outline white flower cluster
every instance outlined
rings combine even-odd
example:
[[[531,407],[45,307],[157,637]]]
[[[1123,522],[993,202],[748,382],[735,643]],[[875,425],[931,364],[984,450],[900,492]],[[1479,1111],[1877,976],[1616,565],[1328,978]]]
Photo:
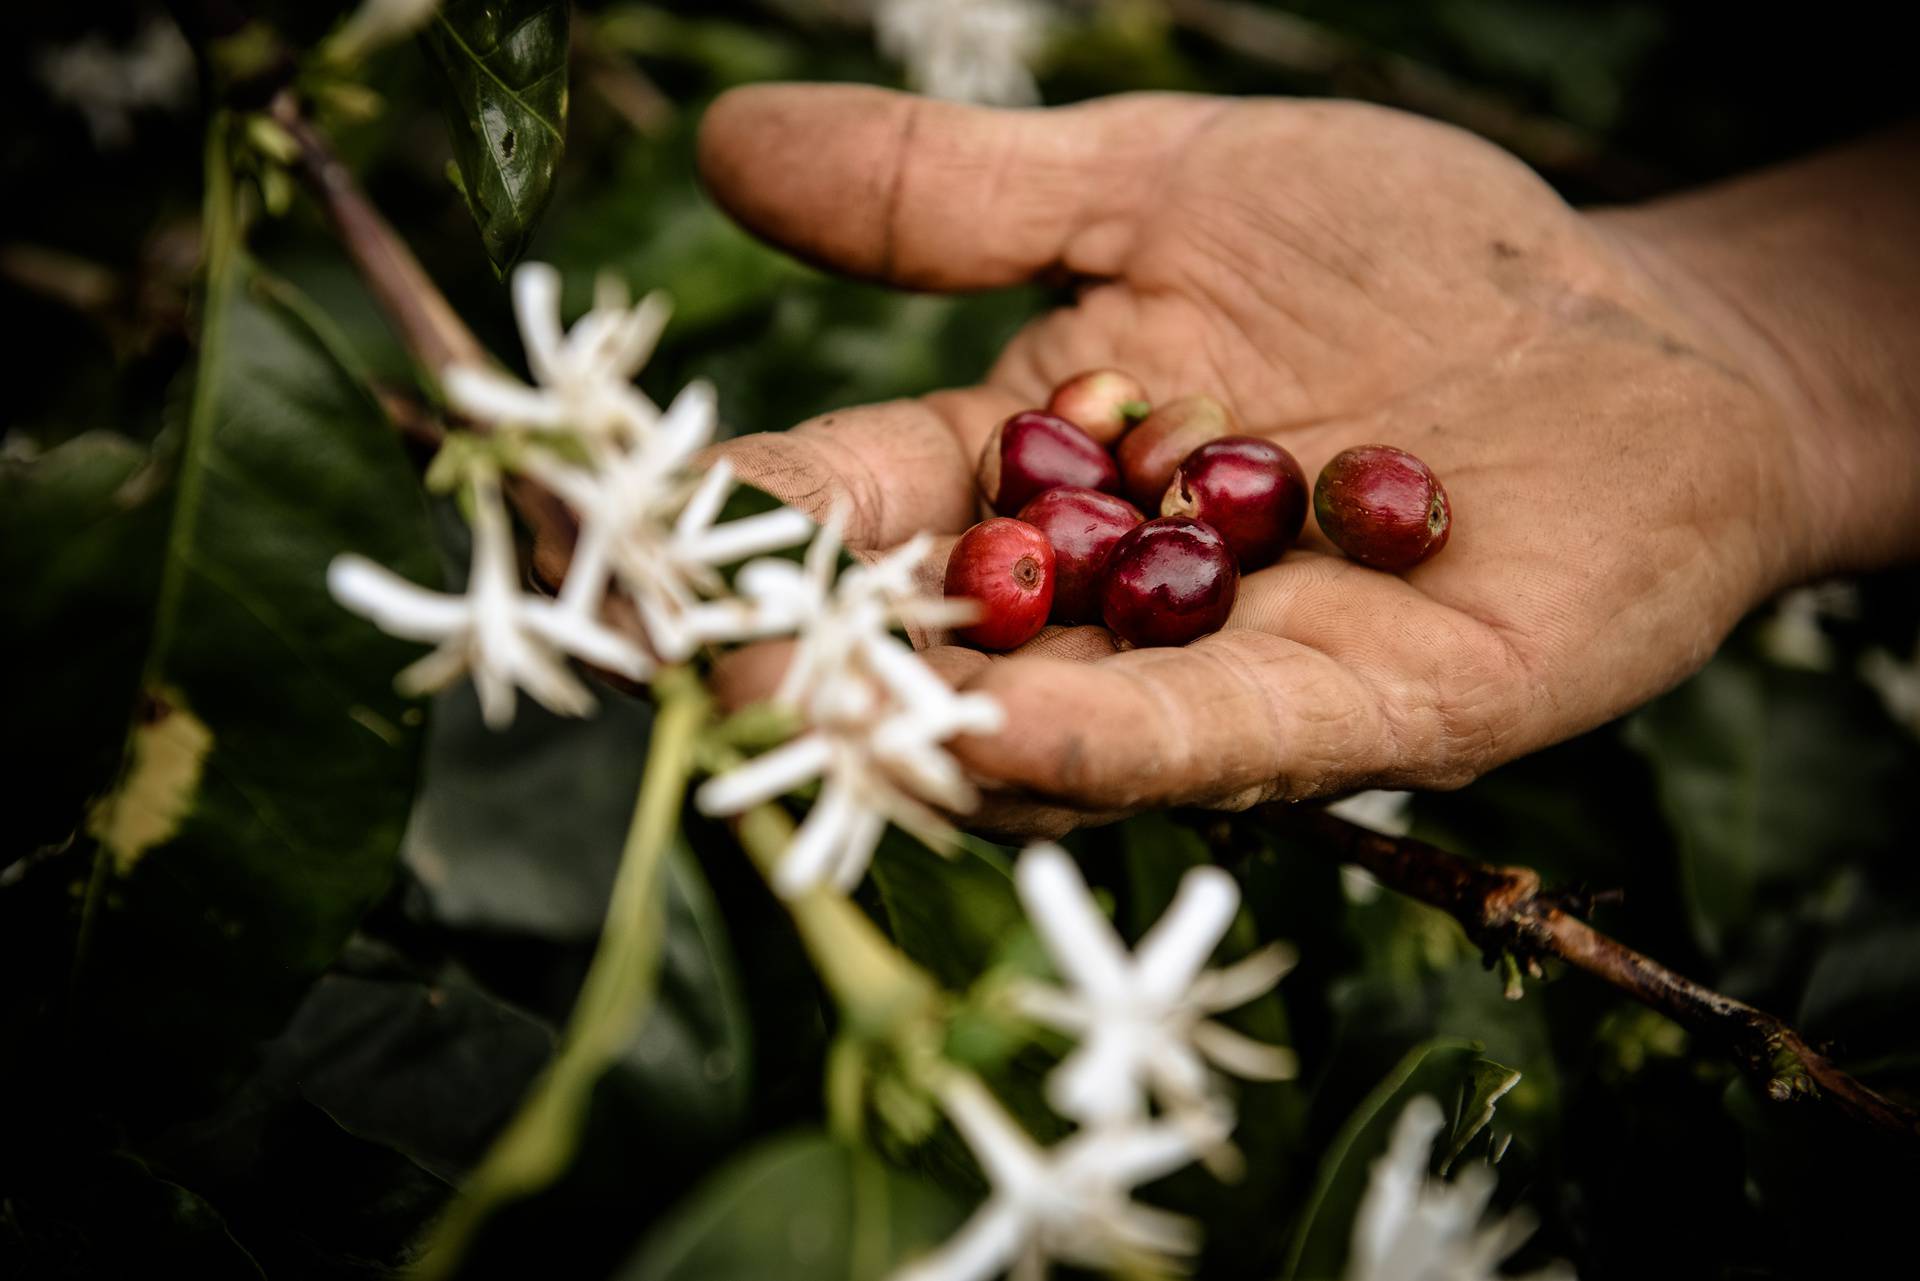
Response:
[[[1131,954],[1099,908],[1070,856],[1053,845],[1026,850],[1016,866],[1016,889],[1067,988],[1027,984],[1017,995],[1027,1015],[1075,1036],[1079,1043],[1048,1079],[1049,1102],[1080,1127],[1052,1149],[1040,1149],[974,1077],[956,1073],[939,1090],[942,1108],[970,1146],[992,1185],[987,1200],[948,1243],[895,1275],[894,1281],[984,1281],[1010,1268],[1016,1278],[1042,1277],[1052,1262],[1131,1273],[1175,1271],[1199,1249],[1198,1227],[1190,1219],[1131,1199],[1132,1188],[1224,1150],[1233,1124],[1233,1108],[1206,1063],[1252,1079],[1285,1079],[1296,1067],[1290,1051],[1250,1040],[1207,1017],[1246,1003],[1270,989],[1293,964],[1286,949],[1272,946],[1222,971],[1202,968],[1239,911],[1240,891],[1228,873],[1212,866],[1188,872],[1168,909]]]
[[[444,387],[454,409],[493,428],[492,449],[477,451],[465,483],[474,546],[467,590],[458,596],[424,589],[359,556],[340,556],[328,571],[335,598],[397,636],[437,646],[399,677],[403,691],[429,692],[470,672],[489,725],[510,724],[518,689],[560,714],[584,715],[593,699],[566,663],[572,657],[638,681],[708,645],[787,635],[797,638],[797,655],[775,700],[799,716],[800,737],[704,787],[700,802],[711,813],[735,813],[822,779],[821,793],[775,878],[784,893],[858,882],[888,820],[928,833],[944,825],[932,807],[968,808],[973,790],[942,744],[957,733],[998,729],[1000,708],[985,696],[956,694],[889,628],[898,623],[942,624],[957,621],[957,605],[917,594],[914,572],[931,547],[920,540],[869,566],[839,572],[839,521],[821,530],[791,507],[721,522],[734,480],[724,461],[698,473],[693,457],[713,439],[718,411],[712,387],[696,382],[662,412],[632,383],[664,329],[668,305],[656,295],[631,306],[624,290],[603,281],[591,310],[568,331],[560,325],[560,275],[550,266],[528,263],[514,274],[511,291],[534,385],[482,367],[445,370]],[[555,599],[523,591],[499,472],[529,477],[565,502],[580,525],[565,579]],[[815,537],[804,568],[782,560],[750,560],[729,584],[719,569],[803,542]],[[633,607],[640,639],[607,625],[604,608],[615,591]]]
[[[737,584],[757,626],[769,633],[794,633],[799,640],[773,704],[799,714],[806,730],[786,744],[705,783],[696,795],[697,806],[710,815],[736,815],[819,778],[821,791],[773,879],[776,890],[792,897],[824,882],[845,891],[860,881],[889,820],[938,845],[946,825],[926,801],[964,812],[978,802],[974,787],[942,744],[959,733],[991,733],[1003,725],[1002,708],[985,695],[954,693],[890,628],[895,624],[944,626],[970,617],[952,602],[918,595],[913,575],[930,550],[930,539],[919,537],[873,564],[850,569],[836,577],[843,518],[837,511],[811,545],[804,566],[767,559],[742,568]]]
[[[1043,48],[1053,12],[1043,0],[877,0],[873,21],[880,52],[904,65],[910,86],[932,97],[991,105],[1026,106],[1041,100],[1031,67]]]
[[[191,103],[196,89],[193,51],[175,23],[158,17],[147,24],[129,46],[117,49],[95,33],[77,42],[42,52],[37,59],[37,75],[54,98],[73,107],[85,117],[94,145],[103,151],[125,147],[132,141],[134,114],[148,110],[178,111]]]
[[[1468,1168],[1450,1182],[1428,1176],[1428,1164],[1434,1141],[1444,1125],[1444,1116],[1437,1102],[1422,1095],[1408,1103],[1397,1120],[1388,1150],[1372,1167],[1368,1188],[1355,1218],[1346,1274],[1348,1281],[1489,1281],[1502,1276],[1501,1265],[1533,1232],[1533,1224],[1522,1214],[1488,1217],[1487,1208],[1496,1184],[1492,1171],[1483,1165]],[[1529,1275],[1528,1281],[1572,1281],[1571,1269],[1558,1264]]]

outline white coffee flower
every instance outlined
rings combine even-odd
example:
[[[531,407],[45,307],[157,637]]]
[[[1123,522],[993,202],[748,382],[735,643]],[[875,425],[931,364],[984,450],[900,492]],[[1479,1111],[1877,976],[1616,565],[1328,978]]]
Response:
[[[1043,49],[1052,8],[1039,0],[879,0],[873,17],[877,43],[883,54],[904,64],[909,85],[927,96],[981,104],[1019,106],[1038,104],[1041,98],[1030,67]]]
[[[593,613],[522,592],[507,514],[495,482],[483,478],[474,483],[473,550],[467,593],[457,596],[425,589],[360,556],[342,554],[328,568],[328,586],[339,602],[399,638],[436,643],[436,650],[403,671],[396,682],[404,692],[415,695],[440,688],[471,672],[486,723],[500,729],[512,721],[517,687],[556,713],[583,716],[595,706],[591,694],[564,662],[567,654],[638,680],[647,676],[653,664],[634,644],[602,625]]]
[[[654,350],[672,308],[663,294],[655,292],[630,307],[625,286],[609,275],[598,282],[594,307],[564,333],[560,322],[561,276],[552,265],[528,262],[515,269],[511,284],[514,307],[534,387],[489,367],[457,366],[443,372],[443,385],[452,407],[472,418],[504,427],[576,432],[589,444],[638,440],[659,420],[659,410],[632,381]]]
[[[53,98],[73,107],[85,117],[94,145],[102,150],[122,148],[132,141],[134,113],[145,110],[179,110],[192,102],[195,88],[195,69],[192,51],[178,27],[166,19],[155,19],[146,25],[128,48],[115,48],[94,33],[73,44],[48,50],[38,57],[37,73]]]
[[[1207,1016],[1244,1004],[1269,990],[1292,966],[1295,958],[1283,944],[1270,946],[1223,970],[1201,969],[1235,918],[1241,895],[1231,876],[1217,867],[1194,868],[1183,877],[1173,901],[1131,954],[1093,898],[1075,861],[1056,845],[1036,845],[1022,854],[1015,868],[1016,887],[1023,905],[1069,989],[1023,983],[1015,997],[1025,1015],[1077,1037],[1080,1042],[1047,1080],[1049,1101],[1064,1115],[1090,1124],[1146,1115],[1150,1097],[1174,1113],[1208,1112],[1221,1108],[1206,1061],[1249,1079],[1286,1079],[1297,1069],[1293,1051],[1251,1040]]]
[[[1000,706],[985,695],[956,693],[889,629],[898,622],[945,623],[957,617],[953,604],[919,595],[913,575],[930,548],[920,539],[873,564],[849,569],[835,578],[844,513],[838,511],[819,532],[802,566],[773,560],[756,561],[741,569],[735,583],[752,614],[744,629],[761,635],[796,634],[796,651],[773,702],[798,714],[804,730],[793,740],[703,784],[695,798],[703,813],[735,815],[820,779],[821,791],[772,878],[778,891],[791,897],[823,884],[849,889],[864,875],[888,821],[935,841],[948,829],[933,806],[964,812],[978,803],[976,790],[943,744],[958,734],[994,732],[1005,721]]]
[[[891,1281],[986,1281],[1009,1270],[1022,1281],[1044,1278],[1052,1261],[1094,1269],[1128,1270],[1128,1275],[1176,1272],[1199,1250],[1199,1226],[1189,1218],[1132,1200],[1130,1190],[1174,1171],[1225,1140],[1227,1128],[1220,1119],[1147,1122],[1082,1130],[1050,1149],[1041,1149],[974,1077],[956,1073],[939,1091],[942,1107],[973,1151],[992,1187],[987,1200],[943,1247],[894,1273]]]
[[[1499,1267],[1533,1233],[1534,1225],[1522,1214],[1489,1218],[1485,1215],[1496,1181],[1490,1168],[1473,1165],[1450,1182],[1429,1176],[1428,1169],[1433,1143],[1446,1121],[1437,1102],[1424,1096],[1407,1103],[1396,1123],[1387,1152],[1373,1164],[1368,1188],[1355,1217],[1346,1281],[1491,1281],[1504,1275]],[[1530,1274],[1532,1281],[1572,1281],[1572,1271],[1561,1264]]]
[[[691,471],[692,456],[712,440],[717,419],[717,399],[710,383],[691,383],[636,443],[601,448],[598,468],[579,466],[540,452],[530,452],[521,467],[567,503],[581,525],[560,597],[561,603],[586,613],[598,612],[609,581],[619,584],[634,604],[655,653],[669,661],[682,661],[703,644],[742,638],[753,631],[749,609],[731,598],[718,568],[804,542],[815,528],[804,514],[789,507],[715,525],[735,484],[731,467],[722,460],[700,477]]]

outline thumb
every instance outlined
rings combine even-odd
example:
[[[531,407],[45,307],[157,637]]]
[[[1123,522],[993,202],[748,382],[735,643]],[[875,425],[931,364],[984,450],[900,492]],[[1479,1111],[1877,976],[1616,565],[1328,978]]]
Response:
[[[797,255],[830,269],[913,288],[960,290],[1004,287],[1059,268],[1083,277],[1119,275],[1138,219],[1187,140],[1227,105],[1225,100],[1166,94],[1127,95],[1064,108],[1014,111],[974,107],[860,86],[777,84],[737,88],[716,100],[703,121],[699,149],[702,174],[715,199],[744,226]]]

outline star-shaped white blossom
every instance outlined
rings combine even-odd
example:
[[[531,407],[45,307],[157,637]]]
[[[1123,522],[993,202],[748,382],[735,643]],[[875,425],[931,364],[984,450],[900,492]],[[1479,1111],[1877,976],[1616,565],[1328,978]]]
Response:
[[[511,284],[514,307],[528,364],[536,385],[530,387],[494,369],[477,366],[452,367],[442,377],[451,406],[474,419],[507,427],[576,432],[589,443],[640,438],[657,422],[659,410],[632,382],[652,353],[672,308],[663,294],[655,292],[629,307],[625,287],[610,276],[599,281],[594,307],[563,335],[560,319],[561,277],[548,263],[525,263],[515,270]]]
[[[822,790],[774,874],[775,889],[792,897],[824,883],[848,889],[863,876],[889,820],[935,841],[948,830],[933,806],[964,812],[977,804],[977,792],[943,744],[957,734],[995,732],[1005,721],[1000,706],[986,695],[956,693],[889,629],[897,622],[944,623],[956,618],[954,606],[918,595],[913,574],[930,547],[919,539],[873,564],[850,569],[835,578],[844,514],[836,513],[818,534],[801,567],[782,561],[756,561],[741,569],[735,584],[752,609],[751,629],[765,635],[795,633],[796,651],[773,702],[798,714],[804,729],[795,739],[703,784],[695,801],[709,815],[735,815],[820,779]]]
[[[564,463],[542,453],[529,454],[522,467],[566,502],[581,524],[559,602],[588,614],[598,611],[609,580],[617,582],[635,605],[653,649],[667,662],[685,659],[704,643],[738,639],[752,631],[750,609],[729,597],[718,567],[804,542],[816,527],[804,514],[789,507],[715,525],[734,486],[732,469],[723,459],[696,480],[690,469],[693,455],[712,440],[717,420],[717,399],[710,383],[696,382],[685,388],[639,442],[601,450],[597,469]]]
[[[1241,895],[1228,873],[1213,866],[1189,870],[1166,911],[1130,955],[1116,931],[1100,910],[1072,858],[1057,846],[1037,845],[1024,852],[1015,867],[1016,891],[1057,968],[1072,988],[1022,984],[1014,996],[1026,1015],[1078,1038],[1080,1042],[1048,1079],[1048,1100],[1064,1115],[1092,1125],[1146,1114],[1150,1096],[1174,1112],[1209,1111],[1218,1106],[1206,1061],[1249,1079],[1286,1079],[1297,1066],[1292,1051],[1251,1040],[1207,1016],[1242,1005],[1267,991],[1293,966],[1292,953],[1282,945],[1269,946],[1224,970],[1201,970],[1234,919]]]
[[[1368,1188],[1355,1218],[1346,1276],[1348,1281],[1491,1281],[1504,1275],[1499,1266],[1534,1232],[1525,1215],[1486,1218],[1486,1211],[1495,1186],[1494,1174],[1485,1166],[1471,1166],[1451,1182],[1429,1177],[1428,1168],[1433,1142],[1445,1124],[1441,1107],[1424,1095],[1409,1102],[1398,1117],[1388,1149],[1372,1166]],[[1530,1281],[1573,1281],[1571,1271],[1561,1264],[1528,1275]]]
[[[1030,66],[1044,48],[1053,9],[1039,0],[878,0],[874,21],[877,44],[884,55],[903,63],[910,86],[932,97],[991,105],[1027,106],[1041,101]]]
[[[595,705],[591,694],[564,662],[568,654],[637,680],[648,676],[652,663],[633,643],[601,624],[594,614],[521,591],[508,519],[496,483],[485,478],[474,483],[473,548],[468,590],[460,596],[425,589],[356,554],[336,557],[328,571],[328,587],[339,602],[398,638],[437,643],[435,650],[403,671],[395,682],[410,695],[436,690],[470,671],[487,724],[500,729],[512,721],[517,687],[556,713],[583,716]]]
[[[1146,1122],[1082,1130],[1049,1149],[1040,1149],[973,1076],[956,1074],[939,1089],[941,1105],[972,1150],[991,1184],[990,1196],[944,1246],[895,1273],[890,1281],[985,1281],[1011,1268],[1014,1281],[1041,1281],[1053,1261],[1090,1268],[1162,1273],[1179,1271],[1199,1248],[1198,1225],[1189,1218],[1132,1200],[1130,1190],[1174,1171],[1225,1140],[1227,1127],[1221,1117]]]

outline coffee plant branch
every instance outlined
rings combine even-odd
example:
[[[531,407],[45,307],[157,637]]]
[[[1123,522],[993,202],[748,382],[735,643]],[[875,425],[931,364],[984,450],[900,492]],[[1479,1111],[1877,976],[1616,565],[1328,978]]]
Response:
[[[1526,867],[1496,867],[1469,860],[1417,839],[1383,835],[1317,809],[1273,805],[1259,812],[1278,827],[1300,834],[1332,856],[1365,869],[1387,887],[1450,914],[1490,960],[1516,964],[1538,977],[1543,958],[1555,958],[1604,982],[1671,1019],[1694,1034],[1725,1049],[1762,1096],[1776,1103],[1810,1103],[1914,1143],[1920,1143],[1920,1113],[1884,1096],[1847,1074],[1779,1017],[1700,985],[1598,931],[1580,918],[1592,900],[1544,889],[1538,872]]]

